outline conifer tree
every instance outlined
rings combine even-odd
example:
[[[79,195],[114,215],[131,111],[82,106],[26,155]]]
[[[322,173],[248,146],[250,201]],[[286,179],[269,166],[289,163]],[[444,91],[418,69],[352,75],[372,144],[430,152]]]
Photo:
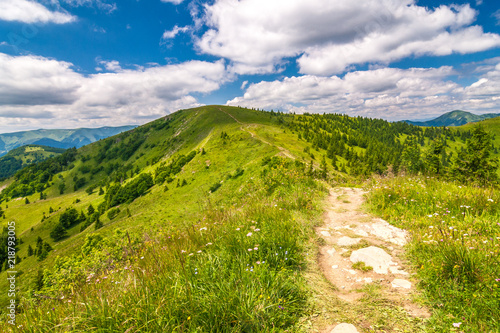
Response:
[[[453,162],[451,175],[456,179],[463,182],[476,182],[481,185],[485,185],[489,182],[494,182],[498,181],[497,171],[498,167],[498,160],[492,157],[491,155],[493,148],[491,135],[486,132],[482,126],[476,126],[472,131],[471,136],[466,145],[466,149],[458,152],[457,156]]]

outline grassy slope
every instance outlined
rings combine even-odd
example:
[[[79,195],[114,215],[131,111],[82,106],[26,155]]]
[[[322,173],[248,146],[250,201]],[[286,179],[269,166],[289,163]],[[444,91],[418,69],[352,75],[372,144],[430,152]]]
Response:
[[[229,107],[210,106],[201,108],[181,111],[171,116],[173,120],[169,129],[146,132],[147,139],[128,161],[143,172],[153,172],[158,164],[150,165],[151,160],[169,160],[174,154],[181,153],[186,154],[194,149],[206,149],[206,155],[197,154],[169,186],[166,192],[163,186],[154,186],[147,195],[141,197],[129,204],[121,204],[119,215],[111,221],[104,214],[101,218],[105,226],[97,231],[91,226],[81,233],[79,225],[69,230],[70,238],[54,244],[49,236],[50,231],[56,224],[61,211],[68,207],[84,209],[91,203],[95,208],[104,199],[95,192],[89,196],[83,189],[72,192],[72,178],[82,165],[97,165],[93,159],[83,163],[79,158],[75,163],[75,168],[61,173],[62,179],[53,177],[54,186],[46,191],[49,199],[40,201],[37,195],[29,196],[31,204],[26,205],[23,200],[8,201],[7,220],[16,220],[17,234],[25,240],[21,248],[20,256],[25,257],[28,243],[33,246],[38,235],[51,243],[55,250],[43,262],[37,262],[35,257],[29,257],[16,267],[25,273],[18,280],[20,290],[29,290],[33,285],[36,273],[35,269],[39,267],[49,268],[54,265],[56,256],[78,253],[87,235],[94,234],[109,236],[119,230],[128,230],[132,236],[156,238],[159,229],[167,232],[192,229],[208,216],[226,216],[232,229],[225,229],[220,232],[231,234],[240,224],[248,228],[250,220],[239,215],[247,204],[241,194],[252,195],[245,190],[252,188],[257,193],[259,188],[251,187],[260,177],[262,157],[270,156],[293,157],[300,161],[309,162],[311,157],[303,149],[311,146],[307,142],[297,139],[297,135],[280,126],[276,117],[266,113]],[[305,229],[301,229],[300,234],[310,232],[311,223],[316,223],[314,217],[305,215],[300,209],[294,209],[290,216],[301,220]],[[307,189],[294,184],[293,191],[283,196],[281,204],[286,204],[299,199]],[[94,312],[87,312],[86,317],[96,325],[104,324],[100,320],[106,316],[106,309],[97,307]],[[271,216],[273,213],[264,208],[271,204],[265,195],[255,194],[255,205]],[[95,155],[102,143],[98,142],[79,149],[79,156]],[[233,174],[239,166],[245,170],[243,176],[236,179],[227,179],[228,174]],[[57,185],[64,180],[69,190],[62,197],[58,192]],[[222,186],[213,194],[207,193],[210,186],[222,180]],[[89,180],[89,184],[96,184],[105,176],[102,171]],[[59,210],[41,223],[42,211],[48,216],[49,207]],[[309,149],[316,157],[316,168],[324,151]],[[313,191],[309,196],[316,201],[324,192]],[[4,273],[0,273],[0,289],[6,289]],[[113,299],[117,302],[123,302],[133,309],[133,300]],[[176,187],[177,179],[186,180],[188,184],[182,187]],[[230,136],[228,140],[221,140],[222,130]],[[109,289],[113,293],[123,293],[124,289]],[[108,139],[119,143],[120,136]],[[62,311],[59,316],[72,316],[67,312]],[[216,264],[207,259],[209,268]],[[315,207],[312,211],[318,215],[319,211]],[[184,322],[189,314],[184,312]],[[250,301],[244,297],[238,301]],[[221,233],[210,236],[220,237]],[[267,183],[259,183],[262,188]],[[127,216],[127,207],[131,216]],[[166,255],[165,260],[172,260]],[[297,227],[291,224],[286,227]]]
[[[149,195],[139,198],[127,206],[132,216],[127,217],[123,208],[119,216],[112,221],[103,216],[104,227],[96,232],[100,234],[111,234],[115,228],[129,229],[133,232],[155,223],[160,224],[170,220],[179,223],[192,223],[200,213],[200,203],[206,199],[209,187],[214,183],[224,179],[238,167],[243,167],[247,174],[257,174],[262,157],[277,155],[280,151],[274,144],[276,134],[284,131],[273,125],[273,119],[262,112],[225,107],[205,107],[205,108],[186,110],[175,114],[171,128],[149,136],[143,145],[130,159],[145,172],[152,172],[156,166],[145,166],[147,161],[159,155],[168,157],[174,153],[187,153],[192,150],[205,147],[207,155],[197,155],[176,178],[187,180],[188,186],[175,188],[175,181],[169,185],[170,191],[164,192],[163,186],[154,186]],[[89,195],[82,189],[76,192],[69,190],[67,194],[60,196],[56,186],[62,181],[58,177],[54,177],[54,186],[46,192],[48,196],[48,200],[39,200],[37,193],[27,198],[32,202],[26,206],[24,199],[16,199],[2,204],[2,208],[8,207],[3,225],[10,220],[16,221],[17,236],[23,239],[24,244],[20,246],[19,256],[23,259],[27,254],[28,243],[34,248],[36,238],[40,236],[51,244],[55,250],[40,264],[35,257],[28,257],[16,267],[25,274],[19,279],[19,290],[28,290],[36,274],[35,267],[52,267],[56,255],[65,255],[73,253],[79,249],[87,234],[95,233],[92,226],[80,234],[78,225],[69,230],[69,238],[54,244],[48,235],[57,223],[60,213],[70,206],[83,211],[91,203],[95,208],[104,199],[96,193]],[[295,149],[294,153],[299,157],[304,145],[291,135],[280,136],[279,145],[287,143]],[[73,186],[72,177],[83,162],[77,161],[74,169],[60,173],[70,190]],[[81,155],[92,155],[97,151],[98,142],[79,149]],[[257,138],[252,138],[250,133],[241,130],[241,126],[250,127],[264,137],[268,143],[264,143]],[[228,147],[220,142],[220,134],[223,130],[230,135],[231,151],[225,151]],[[224,185],[219,191],[230,196],[234,188]],[[164,146],[166,139],[176,137],[183,141]],[[0,288],[6,288],[5,272],[0,274]],[[225,112],[220,111],[221,108],[230,113],[238,120],[252,125],[239,124]],[[100,177],[98,173],[91,182],[96,183]],[[44,211],[48,218],[41,222]],[[49,207],[54,209],[55,213],[49,214]],[[5,295],[1,294],[0,300],[5,301]],[[155,144],[154,148],[143,146]],[[96,164],[91,160],[86,164]]]

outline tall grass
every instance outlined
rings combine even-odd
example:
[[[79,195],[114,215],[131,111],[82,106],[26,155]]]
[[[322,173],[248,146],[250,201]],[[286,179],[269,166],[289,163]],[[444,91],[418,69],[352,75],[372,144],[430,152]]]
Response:
[[[62,287],[57,285],[60,278],[57,272],[47,275],[46,282],[53,285],[46,288],[56,300],[26,299],[18,323],[25,332],[259,332],[277,332],[292,329],[307,310],[306,303],[308,296],[302,272],[306,263],[305,243],[312,235],[312,224],[319,212],[318,199],[327,192],[313,180],[303,175],[303,170],[282,161],[268,168],[261,177],[247,178],[230,202],[223,199],[207,201],[203,217],[198,221],[192,221],[182,228],[166,225],[153,234],[145,235],[144,242],[129,245],[126,237],[122,235],[121,249],[133,249],[125,256],[111,261],[108,267],[102,266],[98,271],[86,265],[84,278],[80,277],[72,291],[58,292]],[[100,246],[96,243],[90,255],[101,256],[109,250],[109,246]]]
[[[433,316],[429,325],[431,331],[442,332],[455,331],[472,332],[500,332],[500,262],[499,258],[500,242],[500,192],[492,188],[479,188],[425,178],[401,178],[373,181],[369,203],[374,210],[395,224],[408,230],[411,235],[411,241],[408,246],[408,253],[421,281],[421,285],[433,310]]]

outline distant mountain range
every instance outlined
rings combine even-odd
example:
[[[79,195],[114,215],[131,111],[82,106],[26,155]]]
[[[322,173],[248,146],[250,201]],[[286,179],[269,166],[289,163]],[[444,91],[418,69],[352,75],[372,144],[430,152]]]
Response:
[[[404,122],[414,125],[418,126],[431,127],[454,126],[459,126],[464,125],[468,123],[481,121],[487,119],[499,117],[500,113],[491,113],[479,115],[474,114],[469,112],[459,110],[455,110],[444,114],[434,119],[427,121],[416,121],[404,120]]]
[[[11,133],[0,134],[0,156],[4,155],[11,150],[28,144],[35,145],[41,145],[50,147],[67,149],[73,147],[79,148],[90,143],[130,130],[137,126],[130,126],[91,128],[67,129],[43,129]]]

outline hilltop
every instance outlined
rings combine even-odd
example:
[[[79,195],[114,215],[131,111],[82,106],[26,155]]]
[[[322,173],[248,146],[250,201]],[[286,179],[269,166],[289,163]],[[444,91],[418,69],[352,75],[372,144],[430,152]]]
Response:
[[[25,145],[42,145],[57,148],[61,148],[65,149],[73,147],[79,148],[83,146],[107,137],[115,135],[132,129],[137,126],[123,126],[119,127],[84,128],[72,129],[44,129],[0,134],[0,156],[4,155],[9,151]]]
[[[15,174],[19,170],[29,165],[41,162],[49,158],[54,157],[63,153],[65,149],[51,147],[39,145],[28,145],[16,148],[10,151],[5,155],[0,158],[0,180],[7,178]]]
[[[490,113],[486,114],[478,115],[468,112],[459,110],[455,110],[444,114],[432,120],[420,122],[418,121],[405,120],[404,122],[417,126],[431,127],[454,126],[459,126],[464,125],[468,123],[478,122],[483,120],[492,118],[499,117],[500,115],[499,113]]]
[[[135,331],[148,332],[171,331],[307,331],[327,320],[349,320],[365,327],[376,325],[387,330],[420,329],[424,322],[399,309],[395,300],[374,301],[380,284],[367,285],[359,302],[347,306],[336,299],[331,285],[326,285],[315,261],[320,246],[324,245],[313,230],[323,223],[324,203],[331,186],[365,184],[382,196],[369,198],[373,209],[390,217],[395,224],[407,222],[402,217],[414,211],[404,208],[407,194],[384,193],[393,189],[404,190],[395,185],[385,186],[378,183],[382,176],[397,183],[396,173],[428,176],[411,180],[413,190],[430,184],[426,191],[413,191],[411,195],[436,196],[430,182],[446,176],[453,163],[452,158],[476,132],[441,128],[422,128],[403,123],[333,114],[321,115],[295,115],[215,105],[179,111],[139,127],[76,149],[71,148],[58,155],[20,170],[15,177],[0,183],[0,214],[4,216],[2,226],[13,220],[18,239],[16,261],[19,312],[18,323],[33,332],[62,331],[95,331],[97,327],[112,332]],[[443,185],[448,191],[460,191],[461,205],[482,197],[479,190]],[[6,289],[7,252],[0,250],[0,289]],[[434,213],[435,201],[416,198],[416,202],[432,203],[425,216]],[[448,325],[451,317],[439,313],[434,321]],[[449,304],[444,300],[426,294],[431,304]],[[426,244],[419,248],[424,254],[440,252]],[[428,221],[406,225],[426,230]],[[407,265],[411,272],[418,272],[412,261]],[[462,209],[449,204],[455,215]],[[0,296],[2,304],[9,300],[5,294]],[[487,196],[496,202],[498,196],[493,193]],[[329,309],[316,317],[317,309]],[[489,203],[485,198],[474,207]],[[354,246],[365,247],[372,245],[366,242]],[[393,215],[389,205],[399,208]],[[488,319],[478,316],[481,325]],[[438,280],[429,272],[430,281]],[[497,232],[494,225],[487,232]]]

